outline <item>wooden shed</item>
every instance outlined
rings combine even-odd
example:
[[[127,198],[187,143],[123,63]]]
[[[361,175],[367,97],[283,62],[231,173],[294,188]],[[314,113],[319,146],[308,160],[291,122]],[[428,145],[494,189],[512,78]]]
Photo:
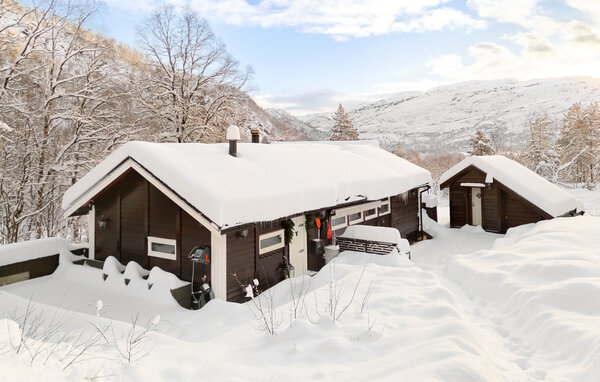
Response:
[[[176,275],[182,280],[191,281],[193,265],[188,256],[193,247],[202,246],[210,250],[210,264],[195,266],[196,278],[205,275],[217,297],[231,301],[245,301],[245,292],[240,286],[257,277],[263,290],[285,278],[285,264],[292,264],[296,275],[309,270],[318,271],[324,264],[322,250],[328,243],[327,230],[340,234],[348,225],[359,224],[378,225],[397,228],[405,238],[415,239],[419,232],[419,192],[429,187],[429,172],[372,144],[339,144],[317,143],[277,144],[235,143],[226,144],[192,144],[129,142],[119,148],[68,190],[63,199],[64,217],[87,214],[91,259],[102,260],[114,255],[122,264],[133,260],[148,269],[157,266]],[[315,225],[316,217],[323,223],[319,231]]]
[[[518,163],[503,156],[470,156],[443,174],[440,179],[440,189],[448,188],[450,201],[450,227],[460,227],[467,225],[478,225],[488,232],[505,233],[509,228],[524,224],[532,223],[561,216],[573,216],[581,213],[583,209],[581,202],[567,192]]]

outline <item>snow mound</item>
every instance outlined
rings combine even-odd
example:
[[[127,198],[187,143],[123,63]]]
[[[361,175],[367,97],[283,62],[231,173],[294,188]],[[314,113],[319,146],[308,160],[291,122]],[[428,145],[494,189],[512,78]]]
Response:
[[[150,271],[145,269],[135,261],[130,261],[127,265],[123,274],[125,279],[134,280],[138,280],[142,279],[150,274]]]
[[[108,276],[108,278],[115,277],[115,276],[122,277],[123,273],[126,269],[126,266],[122,264],[113,256],[108,256],[104,262],[102,270],[104,275]]]
[[[56,238],[49,238],[13,243],[5,245],[0,245],[0,266],[2,266],[54,255],[61,253],[61,250],[75,249],[80,247],[71,245],[64,239],[54,237]]]
[[[401,237],[400,233],[396,228],[361,225],[354,225],[346,228],[344,232],[337,237],[352,239],[356,239],[380,242],[389,243],[399,245],[401,241]]]
[[[535,354],[530,357],[524,366],[552,371],[552,380],[595,380],[600,374],[600,335],[598,320],[600,313],[600,250],[598,244],[598,234],[600,230],[600,218],[583,216],[571,218],[559,218],[509,230],[505,238],[497,240],[492,249],[451,257],[447,267],[448,276],[461,286],[476,300],[495,306],[496,320],[515,345],[527,343]]]
[[[151,289],[163,288],[167,288],[170,290],[175,289],[190,284],[177,278],[174,274],[165,271],[158,267],[153,267],[150,272],[147,280],[149,285],[151,285]]]

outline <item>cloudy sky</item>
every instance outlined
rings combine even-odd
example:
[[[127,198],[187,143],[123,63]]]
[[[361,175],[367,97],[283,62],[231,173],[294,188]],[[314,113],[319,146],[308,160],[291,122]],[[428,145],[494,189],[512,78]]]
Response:
[[[216,34],[225,42],[230,53],[244,65],[251,65],[255,71],[253,96],[262,106],[282,108],[296,115],[333,110],[340,101],[348,108],[404,91],[425,90],[440,85],[469,80],[506,78],[527,79],[580,75],[600,77],[600,0],[341,0],[168,0],[177,7],[190,6],[209,21]],[[135,28],[162,2],[155,0],[103,0],[104,8],[95,26],[100,31],[122,42],[135,46]]]

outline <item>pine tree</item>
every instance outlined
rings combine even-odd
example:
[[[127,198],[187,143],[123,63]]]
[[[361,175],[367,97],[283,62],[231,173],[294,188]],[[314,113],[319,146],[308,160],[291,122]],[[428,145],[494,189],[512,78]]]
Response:
[[[334,121],[334,125],[332,129],[330,140],[335,141],[351,141],[359,139],[358,131],[354,126],[347,112],[343,108],[342,104],[339,104],[338,108],[333,117]]]
[[[584,108],[581,103],[576,103],[569,108],[565,115],[557,143],[559,150],[561,165],[559,169],[564,180],[586,183],[588,188],[592,188],[598,177],[600,153],[600,108],[598,103],[593,103]]]
[[[479,156],[487,155],[491,155],[495,154],[496,150],[494,148],[492,141],[487,137],[483,131],[477,129],[474,135],[470,139],[470,147],[469,154]]]
[[[554,140],[550,128],[552,121],[545,115],[532,120],[529,127],[530,131],[530,135],[523,157],[525,165],[538,174],[549,179],[553,179],[556,171],[559,165],[559,159],[555,149]]]

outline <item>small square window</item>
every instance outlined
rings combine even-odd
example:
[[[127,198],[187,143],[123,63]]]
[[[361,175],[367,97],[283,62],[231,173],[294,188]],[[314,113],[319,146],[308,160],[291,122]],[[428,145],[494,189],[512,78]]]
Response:
[[[358,223],[363,221],[363,215],[362,211],[359,211],[359,212],[351,214],[348,216],[348,220],[350,225]]]
[[[348,225],[347,222],[347,217],[345,216],[338,216],[340,217],[333,216],[332,218],[331,225],[331,229],[334,230],[335,230],[346,227]]]
[[[259,236],[259,254],[262,254],[276,250],[284,247],[284,230],[280,230],[265,234]]]
[[[370,208],[372,209],[365,210],[364,213],[364,217],[365,221],[377,217],[377,208]]]
[[[390,203],[389,199],[384,200],[381,205],[378,209],[378,215],[380,216],[385,215],[390,213]]]
[[[148,236],[148,256],[161,258],[171,260],[177,260],[176,249],[176,240],[172,239],[160,238],[156,237]]]

